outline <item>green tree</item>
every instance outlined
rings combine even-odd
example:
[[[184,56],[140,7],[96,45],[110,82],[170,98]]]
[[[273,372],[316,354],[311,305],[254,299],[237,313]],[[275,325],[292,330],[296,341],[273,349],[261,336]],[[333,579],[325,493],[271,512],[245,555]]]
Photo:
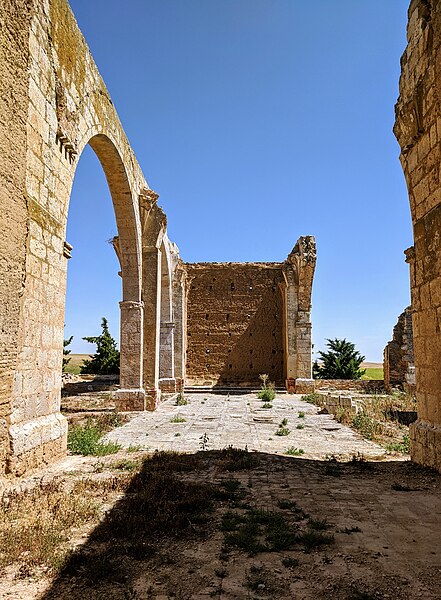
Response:
[[[98,336],[82,337],[86,341],[97,345],[97,350],[90,360],[85,360],[81,368],[81,373],[96,374],[115,374],[119,373],[120,366],[120,353],[117,349],[116,342],[109,333],[107,318],[103,317],[101,327],[103,332]]]
[[[341,340],[337,338],[333,340],[329,339],[327,341],[328,352],[318,352],[322,364],[320,364],[316,361],[313,366],[313,374],[314,378],[323,379],[344,379],[349,380],[360,379],[366,370],[359,370],[360,365],[366,359],[355,349],[355,345],[345,339]]]
[[[64,339],[63,344],[63,352],[62,369],[62,373],[66,372],[66,368],[69,363],[70,362],[71,358],[67,358],[68,356],[71,352],[72,351],[66,348],[72,343],[73,337],[72,335],[69,339]]]

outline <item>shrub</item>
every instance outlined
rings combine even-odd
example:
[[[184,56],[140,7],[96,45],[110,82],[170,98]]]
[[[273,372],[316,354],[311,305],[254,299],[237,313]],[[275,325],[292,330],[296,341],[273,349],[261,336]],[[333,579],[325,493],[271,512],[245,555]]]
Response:
[[[120,369],[120,354],[116,346],[116,342],[109,333],[107,318],[103,317],[101,327],[103,332],[98,336],[90,336],[82,338],[86,341],[97,345],[97,350],[90,360],[85,360],[81,368],[81,373],[98,374],[118,374]]]
[[[320,366],[316,361],[313,368],[313,377],[321,379],[339,379],[352,380],[359,379],[365,374],[365,370],[359,370],[360,364],[366,359],[359,352],[355,350],[355,345],[345,339],[340,340],[336,338],[335,340],[327,339],[328,352],[318,352],[321,362]]]

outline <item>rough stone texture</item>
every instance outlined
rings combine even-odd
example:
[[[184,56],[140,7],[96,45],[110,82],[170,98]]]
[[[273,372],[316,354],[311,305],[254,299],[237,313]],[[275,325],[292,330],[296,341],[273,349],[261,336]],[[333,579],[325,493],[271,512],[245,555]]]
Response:
[[[10,424],[11,402],[14,374],[19,349],[18,344],[19,315],[24,279],[24,261],[26,245],[27,225],[26,199],[24,185],[26,174],[26,124],[28,103],[29,25],[31,16],[30,9],[30,1],[4,0],[0,4],[0,202],[1,210],[0,247],[0,475],[5,472],[10,449],[8,430]]]
[[[115,405],[122,409],[139,410],[156,408],[162,391],[174,391],[184,385],[187,341],[188,278],[177,248],[167,237],[165,213],[157,206],[158,196],[148,186],[127,139],[106,88],[66,0],[3,0],[0,4],[0,76],[0,201],[1,205],[0,250],[1,295],[0,300],[0,475],[7,472],[18,474],[39,463],[46,463],[65,449],[66,423],[60,412],[60,399],[67,261],[72,249],[65,239],[70,194],[79,156],[88,143],[96,153],[105,172],[113,203],[119,235],[113,239],[122,277],[120,390],[115,393]],[[301,237],[284,264],[271,268],[269,301],[263,301],[263,279],[255,271],[242,278],[240,285],[253,285],[260,291],[241,305],[237,298],[230,314],[236,319],[233,377],[256,380],[259,373],[268,372],[274,381],[310,379],[311,353],[310,295],[315,264],[315,243],[312,237]],[[259,343],[243,345],[250,318]],[[224,349],[213,333],[211,340],[217,343],[219,367]],[[215,377],[228,378],[229,362]],[[227,311],[221,309],[216,318],[223,319]]]
[[[414,234],[414,246],[405,252],[410,268],[417,398],[418,404],[418,420],[411,428],[411,438],[412,460],[441,470],[441,246],[441,195],[440,176],[441,152],[441,0],[412,0],[409,9],[408,44],[401,60],[400,96],[396,106],[396,121],[394,131],[401,148],[400,158],[408,187]]]
[[[259,384],[259,374],[268,373],[270,381],[280,385],[284,380],[283,304],[280,286],[283,280],[281,264],[273,263],[201,263],[185,265],[190,282],[188,300],[187,361],[187,385],[243,384]]]
[[[1,220],[0,237],[1,309],[0,345],[1,357],[0,414],[0,472],[20,473],[34,462],[46,462],[56,451],[65,449],[65,428],[59,411],[60,401],[66,271],[70,250],[65,238],[70,193],[78,159],[87,143],[96,152],[106,176],[113,201],[118,230],[114,245],[120,261],[123,293],[121,305],[121,390],[119,402],[123,407],[144,408],[157,396],[159,374],[155,351],[151,353],[144,322],[144,311],[149,302],[151,291],[148,278],[143,282],[142,275],[148,273],[149,264],[145,265],[142,238],[148,240],[156,224],[153,214],[161,211],[156,206],[157,195],[149,189],[120,123],[112,102],[66,0],[4,0],[0,6],[1,41],[0,46],[0,184]],[[155,311],[161,313],[161,295],[154,297]],[[154,329],[154,348],[159,347],[159,330]]]
[[[260,384],[259,375],[265,373],[277,385],[285,384],[294,392],[298,380],[297,391],[312,387],[311,334],[310,312],[312,284],[316,259],[315,239],[311,236],[300,238],[284,263],[201,263],[185,265],[189,287],[187,307],[187,385],[241,385],[245,387]]]
[[[397,386],[415,386],[415,380],[414,356],[413,343],[412,318],[412,311],[409,305],[399,317],[398,321],[393,330],[393,338],[386,346],[384,350],[384,361],[383,365],[384,373],[384,382],[386,387]]]
[[[314,389],[318,391],[320,390],[327,391],[346,391],[365,393],[380,393],[384,392],[384,380],[326,380],[316,379],[314,382]]]
[[[238,448],[247,448],[251,451],[285,454],[288,448],[294,447],[304,449],[304,457],[319,460],[331,455],[349,458],[359,453],[367,457],[386,457],[386,451],[380,446],[365,439],[348,427],[339,423],[330,414],[321,414],[318,407],[302,401],[299,396],[277,395],[270,409],[262,409],[262,402],[256,398],[256,394],[230,395],[227,401],[225,395],[211,393],[203,394],[186,394],[188,405],[176,406],[174,400],[166,400],[154,413],[140,413],[129,422],[107,434],[104,439],[121,444],[125,448],[132,446],[141,446],[151,450],[169,450],[183,452],[195,452],[201,449],[201,436],[208,435],[208,449],[220,449],[231,445]],[[284,417],[288,420],[289,436],[274,435]],[[178,416],[185,420],[177,423],[171,421]],[[303,429],[295,428],[298,423],[305,425]],[[305,414],[304,418],[298,417],[300,411]]]

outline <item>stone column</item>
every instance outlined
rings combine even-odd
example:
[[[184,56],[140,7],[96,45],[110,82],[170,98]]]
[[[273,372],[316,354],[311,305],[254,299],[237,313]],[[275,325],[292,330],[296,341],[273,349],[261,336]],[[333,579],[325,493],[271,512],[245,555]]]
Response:
[[[120,388],[115,395],[115,399],[118,410],[145,410],[145,392],[143,388],[142,372],[143,338],[143,322],[144,302],[124,301],[120,303],[120,346],[121,350],[120,363]]]
[[[174,291],[173,295],[175,328],[174,337],[174,369],[177,389],[181,389],[185,383],[185,364],[186,342],[186,312],[185,299],[186,295],[185,282],[185,272],[183,267],[178,267],[175,273],[175,279],[173,283],[173,287]]]
[[[155,247],[143,247],[143,289],[144,311],[144,324],[143,328],[144,332],[143,371],[143,379],[146,396],[146,410],[153,410],[157,405],[160,399],[159,380],[159,357],[161,298],[161,253],[159,249]]]

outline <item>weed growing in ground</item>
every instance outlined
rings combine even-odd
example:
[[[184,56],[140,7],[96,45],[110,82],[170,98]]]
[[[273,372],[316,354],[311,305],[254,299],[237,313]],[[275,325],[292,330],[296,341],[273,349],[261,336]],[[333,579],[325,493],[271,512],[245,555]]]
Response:
[[[298,424],[296,425],[296,429],[300,429],[299,430],[304,429],[304,427],[305,427],[303,423]]]
[[[263,405],[262,403],[262,408],[265,409],[271,409],[273,405],[271,403],[267,402],[266,401]]]
[[[301,419],[305,418],[305,412],[303,411],[299,411],[298,414],[298,418],[302,418]]]
[[[178,406],[183,406],[188,404],[188,400],[185,397],[183,393],[184,392],[179,392],[179,393],[176,399],[175,405]]]
[[[254,468],[258,463],[257,456],[249,452],[247,448],[243,449],[235,448],[231,445],[220,451],[220,465],[225,471],[234,472],[232,471],[248,470]]]
[[[301,396],[301,400],[307,402],[311,404],[320,405],[320,404],[322,400],[322,396],[318,393],[313,393],[303,395]]]
[[[76,425],[69,429],[68,434],[68,440],[67,444],[70,451],[74,454],[101,456],[112,454],[117,452],[122,448],[119,444],[111,442],[106,443],[102,442],[103,432],[101,428],[93,424],[91,420],[88,420],[85,425]]]
[[[138,444],[134,445],[131,444],[127,449],[127,452],[131,453],[133,452],[137,452],[141,451],[145,449],[144,446]]]
[[[170,419],[170,422],[173,423],[182,423],[186,422],[186,419],[180,415],[176,415]]]
[[[403,438],[402,442],[397,442],[391,443],[386,445],[386,450],[390,451],[391,452],[397,452],[405,454],[409,454],[410,452],[410,438],[408,434],[407,434],[403,436]]]
[[[291,456],[299,456],[304,454],[304,450],[303,449],[291,446],[287,449],[286,454],[290,455]]]
[[[180,437],[181,435],[181,433],[177,432],[173,435],[176,437]]]
[[[268,403],[272,402],[275,398],[275,392],[274,385],[269,382],[269,376],[266,374],[262,374],[258,376],[262,382],[262,387],[257,394],[258,398]]]

